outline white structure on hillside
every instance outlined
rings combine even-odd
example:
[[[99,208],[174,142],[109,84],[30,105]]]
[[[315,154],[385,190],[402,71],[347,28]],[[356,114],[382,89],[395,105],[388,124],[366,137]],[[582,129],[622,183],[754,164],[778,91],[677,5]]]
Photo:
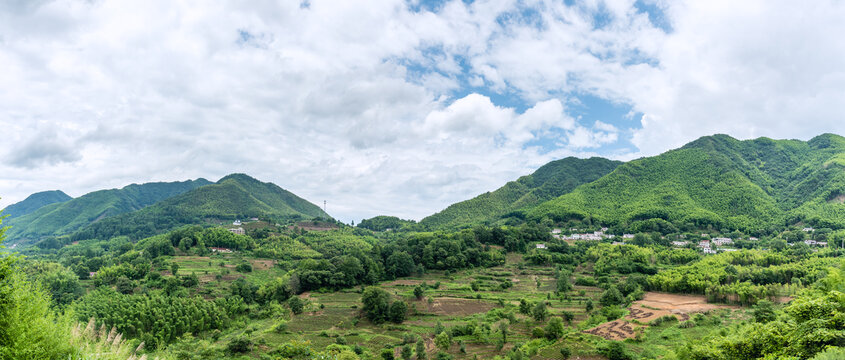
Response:
[[[240,220],[236,220],[231,224],[235,226],[240,226],[242,224]]]
[[[237,227],[239,228],[233,228],[227,229],[231,232],[235,234],[241,235],[245,235],[245,231],[243,228]]]
[[[732,239],[728,238],[719,237],[712,239],[712,243],[718,246],[729,244],[733,243]]]
[[[539,243],[541,244],[536,244],[536,248],[539,249],[545,249],[547,248],[545,244]]]

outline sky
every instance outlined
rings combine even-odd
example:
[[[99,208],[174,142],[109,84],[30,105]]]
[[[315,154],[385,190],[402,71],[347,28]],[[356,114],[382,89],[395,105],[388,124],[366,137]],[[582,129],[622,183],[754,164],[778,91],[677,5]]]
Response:
[[[413,0],[335,1],[0,0],[0,208],[38,191],[60,189],[72,196],[135,183],[205,178],[213,181],[238,171],[274,183],[319,205],[326,201],[329,214],[345,222],[384,214],[418,220],[454,203],[497,188],[554,159],[599,156],[623,160],[656,155],[702,136],[723,133],[742,139],[761,137],[807,139],[826,132],[845,134],[845,21],[845,3],[840,1],[717,1],[608,0],[598,1],[495,0],[487,1],[425,1]]]

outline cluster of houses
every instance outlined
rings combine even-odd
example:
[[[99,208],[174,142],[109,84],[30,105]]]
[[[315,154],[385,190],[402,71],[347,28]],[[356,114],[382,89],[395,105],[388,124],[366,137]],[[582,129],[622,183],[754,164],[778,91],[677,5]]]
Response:
[[[700,240],[698,246],[705,254],[714,254],[720,251],[726,251],[728,252],[733,251],[737,251],[737,249],[729,248],[712,248],[718,246],[728,245],[733,243],[733,240],[729,238],[717,237],[718,238]]]
[[[828,243],[814,240],[811,240],[807,239],[809,240],[804,240],[804,243],[810,246],[820,246],[824,247],[827,246]]]
[[[551,233],[554,238],[564,240],[580,240],[599,241],[606,238],[613,238],[616,236],[612,234],[604,234],[609,228],[603,228],[599,231],[596,231],[592,233],[574,233],[570,235],[563,235],[561,229],[553,229]],[[576,231],[576,229],[570,229],[570,231]]]

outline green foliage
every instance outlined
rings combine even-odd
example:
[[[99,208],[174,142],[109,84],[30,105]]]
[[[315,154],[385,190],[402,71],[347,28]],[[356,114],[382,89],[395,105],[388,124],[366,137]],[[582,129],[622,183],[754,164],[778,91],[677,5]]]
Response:
[[[539,301],[532,309],[531,314],[533,318],[537,321],[545,321],[545,320],[548,316],[548,310],[546,305],[544,301]]]
[[[371,218],[362,220],[356,227],[367,229],[374,231],[396,230],[400,230],[408,226],[415,224],[415,221],[411,220],[403,220],[393,216],[378,216]]]
[[[830,159],[839,158],[845,148],[845,144],[839,136],[826,134],[808,141],[759,139],[740,141],[724,135],[704,137],[681,148],[656,156],[631,161],[620,166],[611,173],[558,198],[541,204],[529,212],[528,219],[550,218],[555,221],[593,219],[605,224],[622,226],[633,231],[647,231],[674,232],[673,227],[688,228],[725,228],[759,232],[772,225],[803,221],[819,227],[845,228],[845,209],[832,200],[845,192],[845,175],[838,166],[830,166]]]
[[[58,190],[53,191],[46,191],[33,194],[20,202],[7,206],[3,211],[6,216],[6,220],[29,214],[47,205],[65,202],[71,200],[72,198],[63,192]]]
[[[600,302],[602,306],[607,307],[617,305],[625,305],[625,300],[621,293],[615,285],[611,285],[607,290],[603,292],[600,298]]]
[[[608,341],[603,345],[598,348],[599,353],[604,356],[609,360],[633,360],[634,356],[629,352],[621,342],[613,341]]]
[[[391,322],[399,324],[402,323],[406,319],[408,308],[407,304],[401,300],[397,300],[390,305],[388,317]]]
[[[792,301],[774,319],[762,324],[758,323],[747,324],[706,342],[688,343],[679,355],[687,358],[730,359],[744,358],[748,359],[761,358],[771,359],[778,358],[810,358],[831,346],[838,346],[841,342],[842,323],[841,319],[845,318],[845,296],[841,291],[845,286],[845,277],[841,268],[829,268],[827,277],[819,281],[815,289],[806,292]]]
[[[621,163],[601,158],[579,159],[571,157],[551,162],[543,166],[530,175],[524,176],[515,181],[510,182],[493,192],[489,192],[472,199],[450,205],[445,210],[425,218],[420,222],[422,226],[433,229],[451,229],[495,222],[503,217],[510,215],[521,216],[522,209],[529,209],[541,203],[572,191],[578,186],[596,180],[609,173]]]
[[[564,333],[564,329],[563,320],[559,317],[552,317],[549,321],[544,330],[545,332],[545,336],[550,339],[555,340],[561,337]]]
[[[25,239],[36,240],[49,236],[65,235],[107,217],[131,212],[144,208],[162,200],[175,196],[208,184],[208,180],[202,179],[190,181],[166,183],[150,183],[139,185],[130,185],[120,189],[105,190],[93,192],[74,199],[43,206],[31,213],[11,219],[9,223],[12,227],[8,234],[12,242]]]
[[[451,344],[451,338],[448,333],[444,331],[440,333],[435,336],[434,341],[435,345],[440,349],[446,351],[450,348]]]
[[[296,219],[331,218],[317,206],[271,183],[264,183],[243,174],[232,174],[221,179],[216,183],[200,187],[166,199],[138,211],[109,217],[88,226],[73,234],[71,238],[77,240],[100,238],[109,238],[120,235],[125,235],[138,239],[177,228],[184,225],[201,224],[208,218],[235,220],[250,217],[266,217]]]
[[[374,323],[378,324],[386,321],[389,317],[390,301],[391,299],[389,294],[384,290],[380,288],[371,286],[366,288],[362,294],[362,300],[363,305],[362,310],[367,318]]]
[[[82,297],[72,308],[80,321],[95,317],[99,323],[114,327],[125,336],[139,338],[145,342],[147,347],[153,349],[170,343],[186,332],[194,333],[227,327],[231,318],[244,312],[246,307],[242,299],[238,297],[219,298],[212,301],[206,301],[200,297],[174,297],[165,295],[160,292],[152,292],[144,294],[124,295],[107,288],[100,288]]]
[[[246,353],[252,350],[253,342],[248,337],[244,336],[240,336],[231,339],[227,345],[227,350],[231,353]]]
[[[776,319],[776,314],[774,309],[774,305],[771,301],[765,300],[759,300],[755,306],[752,312],[753,317],[755,322],[765,323]]]
[[[292,314],[298,315],[302,313],[304,308],[304,302],[297,296],[292,296],[288,301],[288,305],[291,310]]]

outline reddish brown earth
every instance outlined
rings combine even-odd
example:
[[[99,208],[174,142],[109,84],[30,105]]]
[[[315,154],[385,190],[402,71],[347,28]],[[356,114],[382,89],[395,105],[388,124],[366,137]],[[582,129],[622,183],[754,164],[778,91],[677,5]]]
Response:
[[[623,319],[614,320],[584,331],[586,333],[603,337],[609,340],[622,340],[635,337],[637,328],[647,326],[650,322],[667,315],[673,315],[680,321],[688,321],[691,313],[695,313],[718,309],[738,309],[738,306],[707,303],[705,296],[672,294],[652,292],[646,292],[643,299],[635,302],[628,308],[629,314]],[[639,324],[633,323],[635,319]]]

